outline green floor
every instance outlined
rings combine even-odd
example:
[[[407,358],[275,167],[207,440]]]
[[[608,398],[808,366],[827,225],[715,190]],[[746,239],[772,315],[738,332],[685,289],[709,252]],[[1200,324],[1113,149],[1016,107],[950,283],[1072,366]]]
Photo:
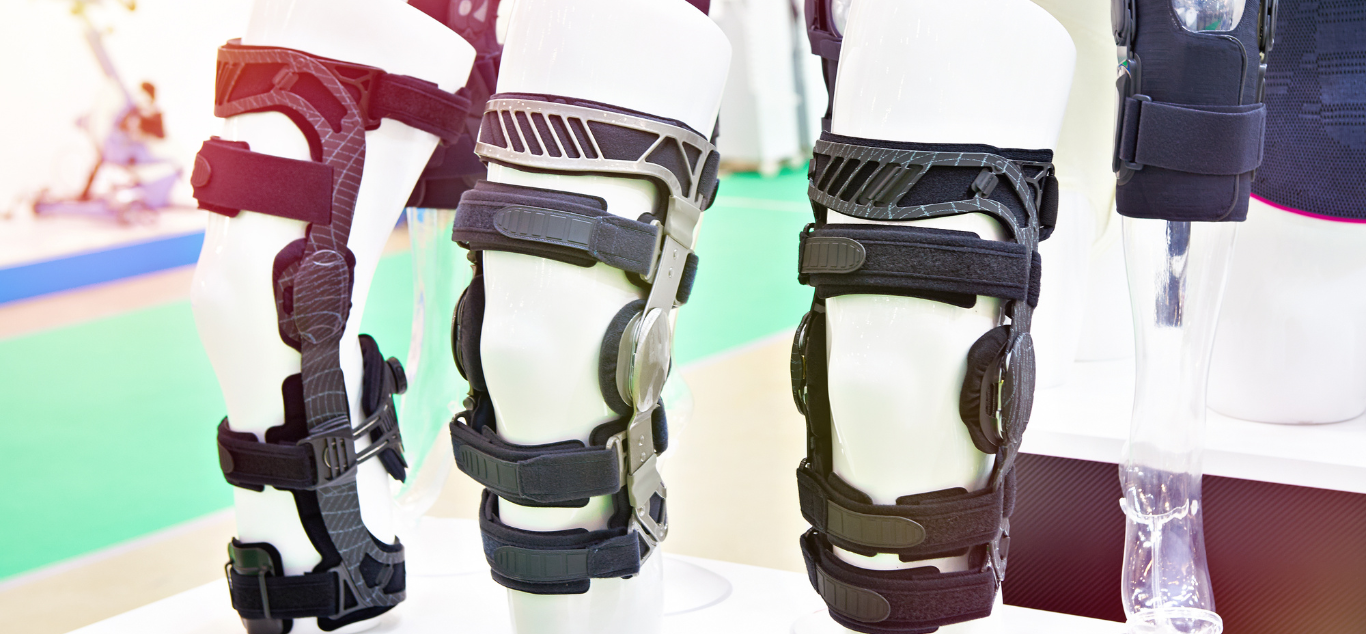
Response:
[[[146,534],[230,506],[232,493],[219,472],[212,430],[225,411],[213,373],[199,342],[187,300],[106,319],[0,342],[0,428],[7,450],[0,464],[0,579]],[[723,179],[718,202],[706,215],[698,251],[701,262],[692,300],[680,315],[676,347],[679,364],[685,364],[794,326],[810,302],[810,290],[795,283],[796,235],[811,216],[805,210],[805,174],[793,171],[768,180],[744,174]],[[379,266],[361,329],[376,336],[388,355],[406,358],[412,313],[410,258],[405,254],[385,257]]]

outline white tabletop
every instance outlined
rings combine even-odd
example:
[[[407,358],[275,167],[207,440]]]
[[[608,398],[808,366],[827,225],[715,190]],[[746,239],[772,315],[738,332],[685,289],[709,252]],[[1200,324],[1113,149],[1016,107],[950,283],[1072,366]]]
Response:
[[[1366,415],[1346,422],[1322,425],[1276,425],[1237,420],[1208,411],[1205,474],[1366,494],[1366,431]],[[1098,362],[1079,362],[1072,367],[1071,380],[1062,387],[1036,391],[1033,414],[1021,450],[1027,453],[1094,461],[1118,463],[1128,431],[1133,399],[1134,372],[1132,359]]]
[[[821,621],[830,623],[823,604],[802,574],[740,564],[665,554],[665,605],[662,631],[667,634],[685,634],[733,632],[747,634],[834,631],[833,627],[821,627]],[[506,590],[492,582],[480,554],[477,529],[473,521],[425,518],[419,534],[409,539],[408,600],[381,618],[381,624],[368,633],[447,634],[453,632],[512,633],[507,607]],[[243,634],[242,625],[228,603],[225,581],[216,581],[75,631],[80,634]],[[1008,606],[997,606],[1001,634],[1118,634],[1125,629],[1123,624]]]

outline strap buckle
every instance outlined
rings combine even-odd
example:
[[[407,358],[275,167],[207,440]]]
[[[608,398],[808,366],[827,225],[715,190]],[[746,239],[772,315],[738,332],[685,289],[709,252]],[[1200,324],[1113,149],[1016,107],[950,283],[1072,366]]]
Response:
[[[1121,75],[1117,84],[1119,91],[1118,114],[1116,118],[1116,127],[1112,171],[1116,171],[1118,184],[1122,185],[1128,182],[1134,173],[1144,168],[1143,164],[1125,160],[1122,155],[1122,148],[1125,140],[1127,100],[1131,98],[1135,101],[1135,117],[1141,120],[1142,102],[1152,102],[1151,96],[1136,93],[1139,85],[1138,68],[1136,64],[1131,71],[1132,80],[1126,72],[1126,66],[1121,65]],[[1133,135],[1137,135],[1140,123],[1133,126]],[[1136,58],[1129,61],[1137,62]]]
[[[238,546],[235,540],[229,542],[228,549],[229,560],[224,566],[224,571],[230,590],[232,586],[232,577],[229,570],[248,576],[255,575],[258,579],[258,586],[265,620],[272,619],[270,603],[267,588],[266,578],[276,574],[271,554],[263,548],[247,547]]]
[[[339,417],[314,428],[314,432],[296,444],[307,445],[312,449],[316,476],[316,485],[312,488],[319,488],[353,474],[359,462],[355,449],[354,436],[347,417]]]
[[[1046,183],[1047,178],[1055,172],[1055,167],[1053,163],[1049,162],[1039,162],[1019,161],[1018,164],[1022,167],[1035,167],[1041,170],[1033,176],[1025,175],[1025,180],[1030,184],[1033,189],[1034,195],[1034,205],[1037,216],[1042,210],[1045,195]]]

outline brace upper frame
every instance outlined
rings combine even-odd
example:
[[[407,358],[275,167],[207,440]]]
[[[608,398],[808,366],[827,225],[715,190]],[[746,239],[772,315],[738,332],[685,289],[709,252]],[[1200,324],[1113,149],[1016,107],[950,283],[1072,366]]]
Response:
[[[470,251],[476,275],[458,304],[453,326],[453,347],[459,369],[469,381],[472,394],[450,425],[457,466],[487,488],[480,521],[493,578],[509,588],[540,594],[586,593],[593,578],[632,576],[667,533],[666,491],[656,467],[657,454],[665,449],[667,429],[660,394],[671,365],[672,335],[668,313],[687,300],[698,260],[691,250],[700,216],[715,195],[719,157],[712,142],[684,124],[600,103],[549,95],[498,94],[487,103],[476,151],[482,159],[526,171],[567,174],[596,174],[649,180],[660,190],[660,205],[636,221],[611,214],[600,197],[482,181],[461,198],[452,238]],[[602,263],[619,269],[648,291],[646,299],[625,305],[605,334],[600,359],[600,386],[604,400],[621,417],[598,426],[588,444],[574,441],[522,447],[499,439],[478,356],[483,307],[482,256],[484,250],[510,251],[585,266]],[[619,512],[605,531],[541,533],[509,528],[498,519],[498,498],[530,506],[579,506],[600,495],[613,495]]]
[[[373,341],[361,340],[366,366],[363,408],[369,420],[353,430],[340,358],[340,343],[350,313],[355,259],[346,246],[362,177],[366,133],[390,118],[448,141],[456,139],[464,125],[468,101],[417,78],[389,74],[380,69],[277,47],[245,46],[234,40],[219,49],[214,115],[225,118],[253,112],[281,112],[291,119],[309,142],[311,162],[253,153],[247,143],[210,139],[197,155],[191,181],[202,208],[231,217],[244,210],[307,221],[306,237],[287,246],[275,259],[273,281],[281,339],[302,354],[302,372],[284,383],[286,424],[267,432],[264,444],[231,432],[226,423],[220,429],[220,458],[228,482],[248,488],[275,487],[292,492],[305,530],[323,560],[306,575],[284,576],[278,553],[268,544],[231,544],[226,571],[235,608],[252,634],[289,632],[293,618],[314,617],[325,632],[381,614],[404,599],[403,545],[382,543],[365,528],[357,498],[355,468],[363,459],[379,455],[394,478],[404,478],[401,448],[391,394],[402,392],[405,382],[397,360],[384,361]],[[372,445],[357,454],[355,442],[368,436]]]
[[[809,194],[817,222],[802,231],[799,252],[800,280],[816,287],[812,310],[804,318],[794,339],[792,366],[794,400],[808,423],[808,455],[797,471],[802,514],[814,528],[800,540],[811,583],[828,603],[833,619],[852,630],[875,633],[929,632],[940,626],[988,615],[1005,571],[1014,488],[1013,465],[1032,404],[1033,352],[1029,331],[1041,270],[1036,245],[1049,233],[1056,217],[1057,189],[1049,151],[1002,150],[988,146],[882,142],[824,133],[810,167]],[[878,505],[833,473],[830,407],[826,387],[825,299],[854,293],[910,296],[968,307],[982,294],[1002,298],[1010,323],[988,332],[972,347],[960,402],[964,423],[979,450],[996,456],[987,488],[974,492],[957,489],[905,496],[892,505]],[[1008,241],[984,240],[971,233],[912,226],[827,223],[829,210],[857,218],[894,222],[983,212],[997,220],[1010,236]],[[893,553],[908,561],[967,554],[972,566],[965,572],[941,573],[933,570],[871,571],[847,564],[832,555],[832,545],[861,554]]]

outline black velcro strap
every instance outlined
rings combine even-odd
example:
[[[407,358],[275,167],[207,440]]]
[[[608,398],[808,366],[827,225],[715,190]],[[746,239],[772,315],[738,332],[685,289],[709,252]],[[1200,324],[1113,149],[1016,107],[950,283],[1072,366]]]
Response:
[[[308,445],[280,444],[258,442],[254,434],[234,432],[230,429],[226,417],[218,427],[217,440],[220,463],[225,479],[233,486],[260,491],[264,485],[287,490],[307,490],[317,487],[317,471],[314,465],[313,449]]]
[[[609,214],[606,201],[599,197],[560,191],[485,181],[480,181],[460,198],[451,239],[474,251],[487,250],[503,251],[535,256],[586,267],[599,262],[646,278],[655,267],[660,241],[660,227],[649,221],[654,216],[646,215],[640,221]],[[689,254],[676,299],[682,304],[688,300],[698,264],[695,254]]]
[[[470,105],[468,97],[461,91],[450,93],[443,91],[434,83],[413,77],[386,73],[381,76],[369,98],[369,117],[392,119],[437,136],[447,143],[453,143],[467,130],[466,119]]]
[[[1026,301],[1032,306],[1037,305],[1040,260],[1028,255],[1025,245],[1013,242],[985,240],[970,232],[911,226],[881,225],[828,224],[818,228],[809,227],[803,231],[800,246],[800,277],[802,282],[816,287],[818,296],[824,298],[848,294],[875,294],[920,297],[966,307],[974,305],[978,295]]]
[[[609,214],[602,198],[557,191],[481,181],[462,197],[454,224],[453,239],[470,245],[473,250],[504,250],[545,257],[583,266],[598,262],[644,276],[649,274],[653,266],[659,242],[659,226]]]
[[[214,137],[204,143],[196,157],[191,179],[194,195],[202,209],[232,217],[244,210],[322,225],[331,224],[333,168],[321,162],[295,160],[251,151],[247,142],[227,141]]]
[[[1004,486],[970,493],[960,489],[901,497],[895,505],[876,505],[843,482],[831,482],[839,476],[822,477],[805,462],[797,470],[801,512],[809,524],[841,548],[869,556],[879,553],[895,553],[909,559],[928,559],[991,543],[999,535],[1007,488],[1013,486],[1013,479],[1007,480]]]
[[[232,607],[245,619],[258,619],[267,618],[260,583],[265,582],[265,597],[269,604],[269,618],[288,618],[329,617],[339,612],[337,575],[332,572],[307,574],[295,576],[262,576],[241,574],[229,567],[228,572]]]
[[[590,586],[590,579],[627,577],[638,573],[645,548],[639,537],[625,528],[613,528],[598,530],[575,529],[545,532],[526,531],[510,527],[501,522],[497,509],[497,497],[485,490],[481,504],[480,524],[485,555],[491,567],[494,580],[508,588],[536,594],[583,594]]]
[[[1212,175],[1239,175],[1256,169],[1262,162],[1266,109],[1264,104],[1233,106],[1199,106],[1155,102],[1142,95],[1125,99],[1118,155],[1127,162],[1190,173]]]
[[[872,634],[896,634],[930,632],[941,626],[989,616],[995,599],[996,577],[989,564],[974,570],[941,574],[932,568],[889,571],[866,570],[846,563],[834,556],[828,543],[813,530],[801,537],[801,546],[811,584],[828,604],[833,619],[847,628]]]
[[[513,445],[498,438],[490,429],[487,436],[475,431],[458,417],[449,424],[456,463],[459,469],[496,494],[515,503],[528,501],[541,505],[576,501],[617,492],[622,486],[620,451],[603,447],[588,447],[577,440],[536,446]]]

